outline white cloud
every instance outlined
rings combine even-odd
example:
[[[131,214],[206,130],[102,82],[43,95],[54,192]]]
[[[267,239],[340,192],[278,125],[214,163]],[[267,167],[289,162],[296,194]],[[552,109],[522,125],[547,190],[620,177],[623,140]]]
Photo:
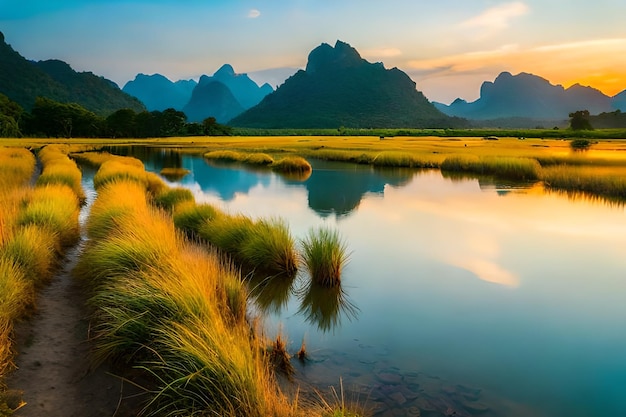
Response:
[[[530,9],[525,3],[518,1],[516,2],[508,3],[493,7],[486,10],[480,14],[461,23],[460,27],[465,29],[472,28],[482,29],[491,32],[496,32],[508,28],[511,22],[514,18],[522,16],[528,13]]]
[[[260,17],[261,13],[258,9],[251,9],[248,13],[248,18],[255,19],[259,17]]]

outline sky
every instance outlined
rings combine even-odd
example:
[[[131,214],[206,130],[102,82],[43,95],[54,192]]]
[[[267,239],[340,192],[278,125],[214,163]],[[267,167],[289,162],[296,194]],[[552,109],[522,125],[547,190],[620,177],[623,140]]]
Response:
[[[459,97],[471,102],[479,97],[481,83],[494,80],[501,71],[532,73],[567,88],[576,83],[594,87],[611,96],[626,89],[626,0],[436,0],[100,0],[0,0],[0,28],[7,42],[24,57],[31,60],[62,59],[78,71],[89,71],[113,80],[121,87],[139,73],[159,73],[173,80],[197,78],[203,74],[211,75],[225,63],[232,64],[237,73],[247,73],[258,83],[268,82],[275,87],[296,70],[305,67],[308,53],[322,43],[334,44],[338,39],[353,45],[369,62],[383,62],[386,68],[398,67],[409,75],[429,100],[448,103]]]

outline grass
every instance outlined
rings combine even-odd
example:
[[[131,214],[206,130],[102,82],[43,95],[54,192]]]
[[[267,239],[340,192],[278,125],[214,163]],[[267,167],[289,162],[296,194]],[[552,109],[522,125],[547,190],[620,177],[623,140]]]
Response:
[[[78,198],[82,201],[86,198],[81,183],[82,176],[81,172],[74,161],[70,159],[67,154],[68,150],[67,146],[55,145],[47,145],[38,152],[38,157],[42,163],[43,167],[42,173],[37,180],[37,185],[60,184],[64,184],[71,188]]]
[[[171,181],[178,181],[180,180],[191,172],[190,170],[183,168],[166,167],[161,170],[159,174]]]
[[[611,200],[626,201],[626,170],[617,171],[613,170],[605,172],[596,168],[586,167],[577,167],[555,166],[543,169],[542,174],[542,178],[547,189],[559,191],[583,193],[592,196],[602,196]]]
[[[79,202],[77,197],[71,188],[65,185],[47,185],[37,187],[33,192],[26,206],[20,213],[17,218],[16,223],[19,226],[35,225],[47,229],[49,233],[58,236],[59,244],[63,247],[67,247],[77,242],[80,235],[78,220],[79,210]]]
[[[296,174],[304,174],[312,172],[312,167],[308,161],[302,157],[298,156],[288,156],[274,162],[271,166],[272,170],[283,173]]]
[[[197,233],[198,237],[207,241],[243,264],[248,268],[254,271],[272,274],[285,274],[289,276],[296,274],[298,264],[294,241],[290,234],[287,226],[283,221],[278,219],[254,221],[247,217],[242,215],[233,216],[222,213],[211,220],[201,223]]]
[[[177,232],[171,219],[165,212],[134,203],[131,211],[106,233],[93,239],[82,256],[75,271],[92,289],[91,305],[94,310],[95,361],[122,360],[149,375],[154,384],[147,387],[151,396],[144,409],[146,415],[203,415],[207,413],[224,416],[277,416],[300,415],[296,408],[278,389],[269,369],[268,359],[246,319],[247,292],[238,272],[226,263],[217,253],[188,242]],[[133,180],[119,180],[102,187],[95,205],[101,213],[107,211],[106,205],[118,203],[113,196],[139,185]],[[137,201],[150,201],[145,195]]]
[[[311,277],[312,281],[321,286],[329,288],[332,287],[337,287],[341,285],[341,274],[343,269],[349,258],[346,245],[340,238],[338,231],[322,227],[317,229],[311,229],[306,237],[301,241],[302,253],[302,260]]]
[[[259,166],[268,166],[274,163],[274,158],[265,153],[259,152],[248,153],[232,151],[233,150],[220,150],[218,151],[212,151],[204,154],[204,158],[211,160],[215,160],[227,162],[237,162]]]
[[[539,179],[540,175],[541,167],[538,161],[532,158],[514,157],[486,157],[480,158],[472,155],[470,156],[451,156],[446,158],[441,165],[441,170],[449,172],[466,172],[484,175],[491,175],[505,179],[527,181],[534,181]]]
[[[215,207],[209,204],[196,204],[195,201],[186,201],[179,204],[174,208],[173,215],[173,219],[175,226],[189,235],[187,236],[194,236],[205,222],[215,219],[220,213]]]
[[[186,202],[194,201],[194,197],[192,192],[185,188],[165,188],[154,197],[154,202],[157,206],[169,211],[173,211],[177,205]]]

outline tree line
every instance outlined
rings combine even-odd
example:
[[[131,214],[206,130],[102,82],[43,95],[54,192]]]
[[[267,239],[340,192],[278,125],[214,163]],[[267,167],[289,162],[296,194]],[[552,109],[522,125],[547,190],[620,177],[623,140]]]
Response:
[[[120,109],[106,117],[99,116],[76,103],[61,103],[41,96],[36,99],[31,112],[24,111],[19,105],[0,93],[0,137],[49,137],[62,138],[83,137],[134,138],[185,136],[226,136],[231,134],[231,127],[217,123],[214,117],[207,118],[200,123],[188,123],[185,113],[172,108],[161,111],[149,111],[136,112],[132,109]]]

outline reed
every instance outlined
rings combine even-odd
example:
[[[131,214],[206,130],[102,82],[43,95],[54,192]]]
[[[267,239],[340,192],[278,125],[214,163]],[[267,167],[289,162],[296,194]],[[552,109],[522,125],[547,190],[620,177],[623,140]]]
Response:
[[[321,227],[317,229],[311,229],[306,237],[301,240],[302,254],[302,260],[312,279],[316,283],[324,287],[335,287],[341,285],[341,274],[343,269],[349,258],[346,245],[342,240],[337,230]]]
[[[317,159],[330,161],[349,162],[360,164],[371,164],[375,157],[372,153],[350,150],[326,149],[319,149],[305,153],[306,155]]]
[[[0,189],[4,190],[23,187],[28,182],[34,173],[36,161],[34,155],[26,149],[22,148],[10,148],[0,147]]]
[[[213,151],[205,153],[204,156],[205,159],[215,160],[227,162],[241,162],[245,159],[246,155],[239,152],[228,150],[221,150],[217,151]]]
[[[211,221],[202,223],[198,231],[198,236],[210,243],[239,261],[242,261],[240,250],[253,231],[254,222],[249,218],[242,215],[237,215],[233,216],[224,214],[217,217]]]
[[[157,206],[162,208],[170,212],[174,210],[176,206],[184,202],[193,202],[195,199],[193,193],[189,190],[185,188],[166,188],[154,197],[154,202]]]
[[[274,158],[269,155],[265,153],[259,152],[250,153],[245,155],[243,162],[247,164],[261,166],[266,166],[270,165],[274,162]]]

